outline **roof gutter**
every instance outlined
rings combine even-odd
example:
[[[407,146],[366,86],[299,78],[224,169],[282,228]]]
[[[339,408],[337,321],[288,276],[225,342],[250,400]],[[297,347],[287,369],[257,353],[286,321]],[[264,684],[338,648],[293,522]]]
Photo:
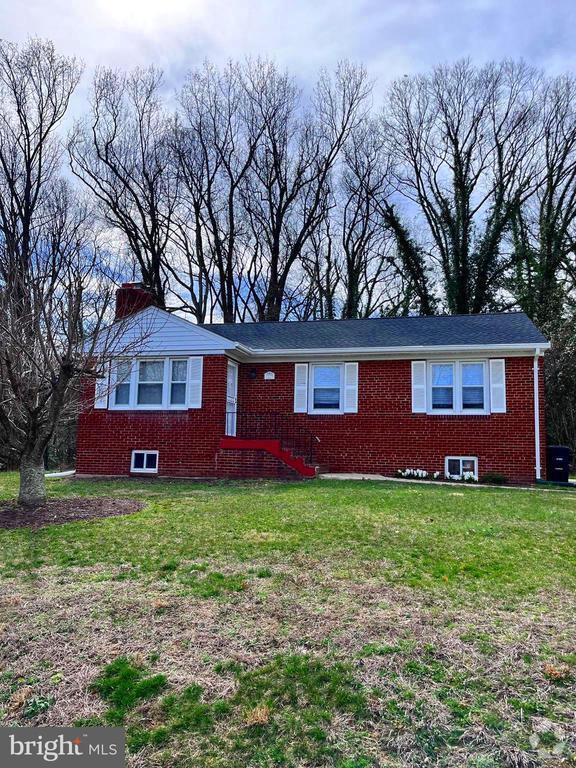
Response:
[[[476,352],[501,354],[506,352],[534,354],[538,350],[545,350],[550,348],[550,342],[536,343],[496,344],[485,345],[477,344],[443,345],[434,346],[430,345],[395,346],[391,347],[349,347],[327,348],[291,348],[275,349],[251,348],[237,343],[237,350],[252,358],[283,359],[331,357],[344,355],[348,356],[365,355],[375,356],[384,355],[417,355],[444,354],[468,352]]]

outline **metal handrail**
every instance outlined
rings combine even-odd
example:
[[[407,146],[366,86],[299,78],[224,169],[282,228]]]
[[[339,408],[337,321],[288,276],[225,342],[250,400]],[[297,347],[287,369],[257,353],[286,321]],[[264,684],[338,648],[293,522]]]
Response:
[[[279,439],[282,448],[288,450],[304,459],[309,466],[315,466],[315,448],[320,439],[312,432],[299,424],[289,415],[282,413],[268,412],[226,411],[226,434],[235,431],[235,436],[250,439]],[[236,422],[234,430],[230,429],[234,418]]]

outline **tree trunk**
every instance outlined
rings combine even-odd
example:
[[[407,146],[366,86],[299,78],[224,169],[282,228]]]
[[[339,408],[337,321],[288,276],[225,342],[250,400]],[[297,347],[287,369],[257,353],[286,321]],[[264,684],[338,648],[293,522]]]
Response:
[[[18,501],[21,504],[28,507],[36,507],[46,502],[46,495],[45,470],[42,456],[28,455],[23,455],[20,466],[20,485]]]
[[[403,270],[410,282],[413,290],[418,299],[420,315],[435,315],[436,303],[431,291],[431,287],[422,252],[410,236],[408,231],[400,219],[393,206],[385,202],[383,210],[384,221],[394,235]]]
[[[275,296],[266,303],[262,319],[264,321],[270,322],[272,321],[277,322],[280,320],[282,301],[280,297]]]

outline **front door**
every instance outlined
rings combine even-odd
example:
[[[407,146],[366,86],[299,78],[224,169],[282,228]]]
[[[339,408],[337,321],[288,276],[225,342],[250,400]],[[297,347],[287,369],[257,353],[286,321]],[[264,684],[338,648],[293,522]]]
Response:
[[[229,360],[227,366],[226,410],[226,436],[236,436],[237,422],[237,400],[238,378],[238,364]]]

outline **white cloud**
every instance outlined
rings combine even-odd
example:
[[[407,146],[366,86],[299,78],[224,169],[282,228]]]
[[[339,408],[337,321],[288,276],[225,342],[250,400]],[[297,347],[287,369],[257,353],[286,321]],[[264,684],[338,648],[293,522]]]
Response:
[[[3,38],[20,41],[33,34],[52,39],[62,52],[79,55],[86,63],[88,72],[101,63],[124,68],[154,63],[165,69],[168,83],[178,84],[184,71],[206,57],[219,62],[248,55],[270,56],[304,80],[311,80],[322,65],[332,67],[337,60],[346,57],[364,61],[372,75],[382,81],[428,67],[435,62],[452,60],[468,55],[477,60],[507,56],[521,57],[556,71],[575,65],[569,33],[576,20],[576,8],[570,0],[557,0],[549,5],[535,0],[363,0],[167,0],[31,0],[19,6],[11,0],[0,0]]]

